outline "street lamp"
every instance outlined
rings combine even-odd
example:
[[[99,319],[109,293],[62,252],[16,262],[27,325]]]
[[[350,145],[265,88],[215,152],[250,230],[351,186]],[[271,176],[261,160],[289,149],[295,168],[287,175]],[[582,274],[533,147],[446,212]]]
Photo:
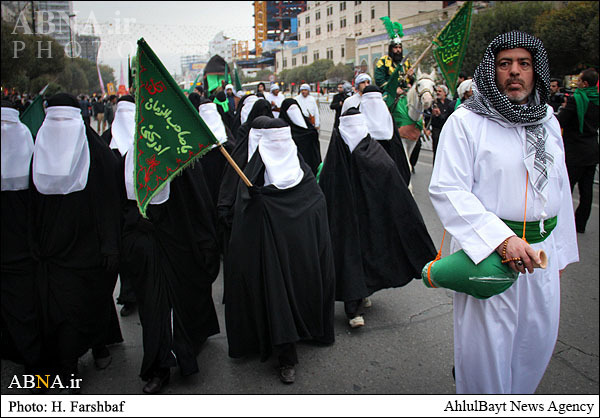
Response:
[[[71,19],[77,15],[73,13],[72,13],[68,15],[69,19],[69,28],[70,44],[70,48],[71,52],[70,57],[72,61],[73,58],[73,41],[72,36]]]

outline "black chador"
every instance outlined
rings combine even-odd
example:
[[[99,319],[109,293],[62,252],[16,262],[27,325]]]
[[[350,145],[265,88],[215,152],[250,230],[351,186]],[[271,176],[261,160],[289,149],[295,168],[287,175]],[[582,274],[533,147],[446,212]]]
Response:
[[[217,205],[217,212],[219,227],[219,233],[223,236],[222,240],[224,247],[223,252],[226,254],[227,245],[231,228],[233,215],[233,207],[235,202],[238,184],[241,180],[233,168],[228,164],[226,164],[221,183]],[[243,118],[244,122],[238,130],[237,136],[236,145],[231,155],[236,164],[243,170],[249,161],[248,148],[248,143],[249,135],[253,122],[257,117],[262,116],[273,118],[270,103],[264,99],[247,99],[242,110],[247,116]]]
[[[227,264],[230,276],[225,282],[227,298],[226,309],[226,322],[230,356],[235,358],[258,352],[262,361],[266,361],[275,349],[280,364],[280,377],[284,383],[293,383],[294,367],[297,362],[295,343],[301,340],[310,340],[326,343],[334,342],[333,322],[334,308],[334,269],[327,223],[326,203],[310,169],[302,160],[292,139],[290,130],[283,120],[263,117],[254,120],[261,126],[257,148],[244,171],[254,186],[249,188],[242,182],[238,188]]]
[[[403,286],[413,279],[419,277],[422,267],[437,254],[415,201],[401,177],[394,162],[378,143],[370,137],[364,116],[355,109],[350,109],[340,119],[339,127],[334,129],[320,178],[320,184],[327,201],[329,222],[336,269],[336,300],[344,301],[347,315],[352,327],[364,325],[361,302],[364,298],[381,289]]]
[[[2,357],[25,365],[25,374],[40,374],[41,339],[38,305],[35,288],[35,263],[32,257],[27,237],[29,213],[29,186],[30,168],[34,145],[31,132],[19,119],[19,112],[11,102],[2,100],[1,119],[2,130],[1,201],[1,321]]]
[[[311,124],[308,118],[304,116],[296,100],[289,98],[282,102],[279,118],[283,119],[290,127],[293,139],[300,153],[315,175],[321,162],[321,156],[319,140],[319,133],[315,127]]]
[[[239,101],[234,114],[234,118],[232,124],[231,130],[235,137],[239,128],[243,123],[241,119],[242,109],[248,99],[249,107],[245,112],[246,118],[249,112],[249,109],[251,109],[253,104],[258,98],[255,94],[249,94],[241,97]]]
[[[380,90],[375,86],[367,86],[362,93],[359,111],[365,116],[370,136],[381,145],[394,161],[402,177],[407,185],[410,183],[411,172],[408,164],[408,160],[395,123],[382,97]]]
[[[135,101],[132,95],[125,95],[118,99],[114,120],[110,128],[105,131],[102,135],[103,140],[108,144],[113,151],[118,162],[117,179],[119,185],[121,208],[123,212],[126,201],[126,196],[124,184],[124,167],[125,155],[133,143],[135,132]],[[120,285],[119,295],[117,299],[117,303],[123,305],[121,311],[121,316],[127,316],[134,311],[136,304],[136,300],[132,280],[123,271],[119,271]],[[121,227],[123,226],[121,217]]]
[[[136,205],[133,186],[133,148],[125,156],[125,183],[128,200],[126,204],[123,235],[123,269],[133,280],[143,332],[143,358],[140,376],[145,381],[149,381],[144,388],[145,393],[157,393],[168,383],[171,367],[178,365],[183,376],[190,375],[199,371],[196,359],[201,346],[209,336],[219,334],[219,326],[212,297],[212,284],[217,276],[220,262],[215,230],[215,209],[205,182],[201,164],[196,163],[194,167],[189,167],[176,177],[151,201],[147,211],[148,219],[142,218]]]
[[[30,183],[31,197],[31,211],[29,231],[32,254],[38,262],[36,280],[39,287],[45,352],[51,372],[60,372],[68,377],[77,371],[77,359],[91,347],[122,341],[112,295],[119,254],[120,216],[116,177],[116,161],[113,153],[93,130],[84,124],[78,102],[73,96],[63,93],[50,97],[45,119],[37,135],[34,151]]]

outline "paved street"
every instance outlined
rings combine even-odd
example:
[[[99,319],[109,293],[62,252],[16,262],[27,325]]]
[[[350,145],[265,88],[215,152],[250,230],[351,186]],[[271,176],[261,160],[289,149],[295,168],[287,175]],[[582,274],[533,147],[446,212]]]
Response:
[[[278,381],[274,359],[262,364],[258,358],[235,360],[228,358],[222,297],[223,281],[221,274],[214,284],[214,295],[222,333],[209,339],[198,356],[200,374],[183,379],[175,369],[170,384],[163,393],[170,394],[453,394],[455,390],[451,372],[453,361],[452,291],[428,289],[417,279],[403,288],[379,291],[372,296],[373,306],[366,311],[364,328],[350,331],[346,321],[342,303],[336,303],[336,343],[328,347],[300,344],[298,348],[299,360],[296,383],[287,387]],[[598,257],[599,228],[598,188],[596,184],[592,215],[585,234],[578,234],[581,262],[566,269],[561,282],[561,316],[559,338],[549,367],[538,389],[538,394],[598,394],[598,345],[599,337],[598,278],[599,274]],[[138,376],[142,358],[141,329],[137,314],[120,319],[125,342],[111,347],[113,362],[106,370],[95,371],[90,352],[80,359],[83,394],[141,394],[143,383]],[[414,194],[435,244],[439,246],[443,230],[427,195],[432,166],[432,152],[423,149],[413,177]],[[2,394],[23,392],[5,389],[13,375],[22,373],[21,368],[10,362],[2,361]],[[322,155],[325,156],[331,122],[324,120],[321,136]]]

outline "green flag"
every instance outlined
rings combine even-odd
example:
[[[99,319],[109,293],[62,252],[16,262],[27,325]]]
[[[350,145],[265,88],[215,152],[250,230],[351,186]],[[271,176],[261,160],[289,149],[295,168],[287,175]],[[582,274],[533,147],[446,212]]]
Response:
[[[459,72],[466,52],[470,30],[472,7],[472,1],[467,1],[461,7],[450,21],[446,25],[433,41],[433,43],[436,47],[433,52],[435,58],[450,91],[455,92]]]
[[[44,120],[45,116],[45,112],[43,106],[43,96],[48,86],[47,84],[40,92],[38,95],[26,109],[20,117],[21,122],[27,126],[31,132],[34,140]]]
[[[187,91],[188,93],[192,93],[194,90],[196,86],[197,82],[199,78],[202,74],[202,72],[199,72],[196,77],[194,81],[190,87],[189,87]]]
[[[134,165],[135,193],[140,213],[145,217],[148,204],[157,193],[174,177],[196,159],[202,156],[219,143],[197,111],[142,37],[138,42],[138,50],[136,62],[136,129],[134,150],[135,154]]]
[[[243,89],[239,76],[237,68],[237,65],[235,68],[235,84],[236,92],[239,91],[243,90]]]

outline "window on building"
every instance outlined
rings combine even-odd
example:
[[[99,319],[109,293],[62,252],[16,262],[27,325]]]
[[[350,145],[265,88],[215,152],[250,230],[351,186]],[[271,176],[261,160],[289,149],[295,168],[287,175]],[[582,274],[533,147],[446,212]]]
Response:
[[[375,8],[371,8],[371,19],[375,19]]]
[[[319,20],[320,18],[320,11],[316,11],[315,14],[315,20]]]
[[[310,16],[306,16],[305,21],[306,24],[309,24],[310,22]]]
[[[340,21],[340,28],[342,28],[346,27],[346,19],[344,16]]]
[[[284,69],[287,65],[287,58],[283,58],[283,62],[282,66]]]
[[[341,50],[341,57],[344,58],[345,56],[345,47],[346,46],[342,45]]]
[[[329,6],[327,9],[327,16],[329,16],[333,14],[333,6]]]
[[[327,25],[327,32],[332,32],[333,30],[333,22],[328,22]]]
[[[327,59],[333,60],[333,48],[328,48],[326,52]]]
[[[305,36],[306,39],[309,39],[310,37],[310,31],[306,31]]]
[[[346,10],[346,3],[347,2],[343,1],[341,2],[340,3],[340,11],[342,11]]]
[[[297,36],[298,37],[298,41],[302,40],[301,39],[301,35],[299,32]]]
[[[353,3],[356,5],[354,6],[359,5],[363,2],[361,1],[356,1]]]
[[[317,49],[315,52],[314,50],[313,56],[313,60],[315,61],[319,60],[319,52]]]
[[[355,24],[358,24],[362,22],[362,15],[359,11],[359,13],[355,14]]]
[[[319,36],[321,34],[321,30],[320,26],[317,26],[315,30],[316,35]]]
[[[296,58],[292,58],[292,67],[295,67],[297,63],[297,62]]]
[[[303,55],[302,58],[302,64],[307,64],[307,55]]]
[[[373,27],[371,27],[371,31],[372,33],[375,32],[375,28]]]

